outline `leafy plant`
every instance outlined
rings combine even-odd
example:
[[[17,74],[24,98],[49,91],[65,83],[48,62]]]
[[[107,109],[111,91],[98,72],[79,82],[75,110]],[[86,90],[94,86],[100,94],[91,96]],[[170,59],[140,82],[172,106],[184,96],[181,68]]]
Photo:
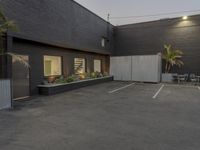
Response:
[[[91,77],[91,73],[84,73],[85,79],[90,79]]]
[[[8,31],[8,29],[10,29],[14,31],[18,30],[17,29],[17,28],[14,22],[9,20],[7,20],[7,19],[1,10],[0,11],[0,33],[2,37],[2,34]]]
[[[7,19],[1,10],[0,11],[0,41],[2,41],[2,37],[9,29],[13,31],[16,31],[17,29],[17,28],[14,22]],[[29,65],[27,61],[23,59],[23,57],[17,54],[9,52],[5,52],[5,50],[0,48],[0,56],[7,56],[5,55],[12,57],[14,61],[16,61],[23,64],[25,67],[29,67]]]
[[[172,67],[174,66],[178,66],[179,68],[185,64],[181,61],[182,55],[183,57],[183,52],[181,50],[177,50],[173,49],[171,45],[164,45],[165,50],[163,54],[162,53],[162,57],[165,61],[166,62],[165,67],[165,73],[169,73]]]
[[[91,78],[98,78],[103,77],[103,74],[99,72],[92,72],[91,74]]]
[[[92,77],[90,78],[97,78],[97,73],[96,72],[92,72],[90,76]]]
[[[63,76],[59,77],[58,79],[56,79],[54,83],[59,84],[66,83],[66,78],[65,78]]]
[[[68,83],[69,83],[73,82],[77,80],[77,77],[74,75],[70,76],[66,79],[67,84]]]
[[[72,82],[88,79],[93,79],[102,77],[107,76],[108,76],[108,73],[103,74],[99,72],[94,72],[90,73],[84,73],[80,75],[77,75],[75,74],[67,77],[61,76],[52,82],[53,83],[58,84],[70,83]],[[83,76],[84,76],[84,78],[80,77]],[[47,82],[50,83],[51,83],[51,82]]]

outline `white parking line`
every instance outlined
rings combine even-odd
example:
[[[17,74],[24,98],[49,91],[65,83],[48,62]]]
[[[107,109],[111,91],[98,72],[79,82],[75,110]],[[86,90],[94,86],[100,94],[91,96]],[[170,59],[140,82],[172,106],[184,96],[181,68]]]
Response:
[[[135,84],[136,83],[131,83],[131,84],[124,86],[114,90],[107,92],[110,94],[114,93],[121,90],[129,87]]]
[[[166,85],[163,84],[160,88],[155,94],[155,95],[151,98],[156,99],[159,94],[164,87]]]
[[[176,87],[189,88],[196,88],[198,86],[188,85],[183,85],[175,84],[177,85],[169,84],[165,84],[165,86],[172,87]]]
[[[200,87],[197,88],[200,90]]]

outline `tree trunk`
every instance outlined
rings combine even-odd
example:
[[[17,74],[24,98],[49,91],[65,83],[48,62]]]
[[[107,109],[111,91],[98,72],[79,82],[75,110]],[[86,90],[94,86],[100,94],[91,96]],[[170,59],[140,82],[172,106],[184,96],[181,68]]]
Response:
[[[172,65],[168,64],[168,74],[170,72],[171,66]]]
[[[168,63],[166,61],[165,69],[165,73],[167,73],[168,69]]]

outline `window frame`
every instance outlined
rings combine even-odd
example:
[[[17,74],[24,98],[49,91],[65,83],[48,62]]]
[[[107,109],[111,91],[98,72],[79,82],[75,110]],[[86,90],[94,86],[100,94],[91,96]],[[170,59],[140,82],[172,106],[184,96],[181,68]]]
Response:
[[[94,67],[93,68],[95,73],[95,60],[101,61],[100,62],[100,73],[102,73],[102,59],[94,59],[93,61],[93,65]]]
[[[84,65],[84,72],[82,73],[87,73],[87,59],[83,57],[74,57],[74,62],[73,60],[74,64],[73,62],[74,65],[73,66],[74,74],[79,75],[79,74],[75,72],[75,60],[78,59],[83,59],[85,64]]]
[[[55,76],[55,77],[58,76],[56,77],[61,76],[63,75],[63,56],[53,55],[43,55],[43,75],[44,77],[48,77]],[[60,59],[60,75],[45,75],[45,56],[49,57],[47,56],[52,57],[59,57]]]

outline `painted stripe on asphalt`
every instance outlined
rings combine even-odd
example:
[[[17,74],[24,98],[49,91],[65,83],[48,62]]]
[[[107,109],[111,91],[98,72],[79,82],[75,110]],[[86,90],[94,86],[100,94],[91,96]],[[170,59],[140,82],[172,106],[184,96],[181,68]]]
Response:
[[[110,94],[114,93],[121,90],[129,87],[135,84],[136,83],[131,83],[131,84],[124,86],[114,90],[107,92]]]
[[[155,95],[151,98],[156,99],[160,92],[161,92],[165,85],[163,84],[160,88],[155,94]]]
[[[177,84],[175,85],[169,84],[165,84],[165,86],[171,87],[169,86],[173,87],[177,87],[190,88],[196,88],[196,86],[188,85],[181,85]]]
[[[197,88],[200,90],[200,87]]]

